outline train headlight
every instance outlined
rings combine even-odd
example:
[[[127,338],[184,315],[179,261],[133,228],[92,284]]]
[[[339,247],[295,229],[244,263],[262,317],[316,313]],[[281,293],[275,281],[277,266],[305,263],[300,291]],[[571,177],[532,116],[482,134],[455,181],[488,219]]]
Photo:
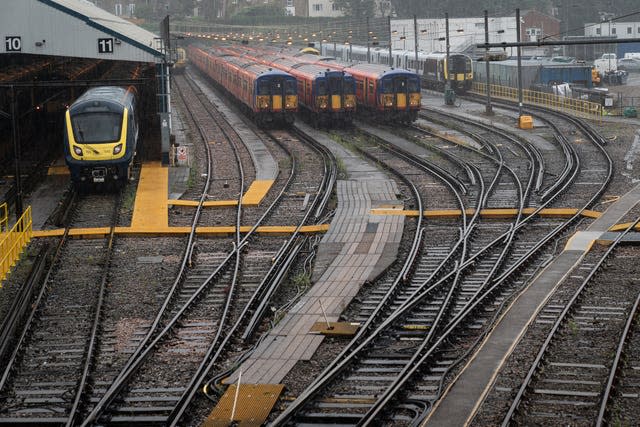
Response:
[[[121,144],[117,144],[113,149],[113,154],[115,155],[119,154],[122,150],[123,145]]]
[[[384,95],[383,98],[383,103],[385,107],[392,107],[394,104],[393,99],[393,95]]]
[[[347,95],[345,98],[345,108],[354,108],[356,104],[355,97],[354,95]]]
[[[83,156],[83,152],[82,150],[79,146],[75,146],[74,144],[73,149],[75,154],[79,156]]]
[[[415,93],[410,95],[410,101],[409,99],[410,106],[419,106],[421,102],[421,97],[419,93]]]

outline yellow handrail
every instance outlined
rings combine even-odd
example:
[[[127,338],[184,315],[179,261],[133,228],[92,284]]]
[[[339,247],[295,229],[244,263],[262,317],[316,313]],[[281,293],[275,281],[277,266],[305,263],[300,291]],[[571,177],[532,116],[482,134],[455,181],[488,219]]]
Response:
[[[597,103],[579,99],[564,97],[548,93],[523,89],[523,102],[528,104],[537,105],[552,109],[570,111],[582,117],[589,118],[601,119],[604,114],[604,110],[602,105]],[[517,88],[510,87],[491,84],[490,87],[492,97],[514,100],[518,100],[518,95]],[[472,92],[482,95],[486,94],[486,83],[473,82]]]
[[[29,206],[20,218],[8,232],[3,231],[0,235],[0,286],[9,274],[11,269],[22,254],[23,250],[30,241],[32,236],[32,216],[31,207]]]

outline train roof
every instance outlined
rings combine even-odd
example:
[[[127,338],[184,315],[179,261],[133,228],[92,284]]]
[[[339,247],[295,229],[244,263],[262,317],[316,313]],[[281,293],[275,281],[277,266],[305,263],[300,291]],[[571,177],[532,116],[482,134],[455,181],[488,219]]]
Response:
[[[345,67],[344,70],[354,75],[364,73],[369,75],[369,77],[380,78],[384,76],[393,75],[399,76],[400,75],[411,75],[417,78],[420,78],[415,72],[404,69],[400,69],[394,68],[379,64],[367,63],[361,63],[357,64],[351,65]]]
[[[244,69],[258,76],[264,76],[269,75],[273,76],[278,75],[285,77],[289,77],[293,78],[290,73],[274,68],[262,63],[256,62],[248,58],[233,55],[224,53],[222,54],[212,51],[211,53],[218,58],[239,68]]]
[[[101,86],[88,89],[88,90],[73,102],[72,107],[88,102],[99,101],[107,101],[118,104],[122,106],[130,109],[134,101],[134,88],[125,88],[117,86]]]

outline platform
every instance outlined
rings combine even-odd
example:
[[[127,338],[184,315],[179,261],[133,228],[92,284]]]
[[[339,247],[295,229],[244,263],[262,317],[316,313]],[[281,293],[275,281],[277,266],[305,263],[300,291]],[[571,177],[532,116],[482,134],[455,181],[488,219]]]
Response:
[[[243,383],[258,384],[279,384],[299,361],[310,360],[325,337],[320,332],[312,330],[317,322],[337,322],[341,314],[366,281],[375,279],[396,258],[404,226],[404,216],[372,215],[371,208],[390,206],[402,208],[402,202],[395,197],[399,191],[394,181],[355,154],[348,151],[330,139],[325,137],[319,141],[331,150],[344,164],[349,179],[337,181],[338,206],[330,226],[319,247],[312,279],[313,286],[271,331],[249,358],[240,367]],[[238,380],[237,371],[224,382],[230,384]],[[303,131],[311,131],[305,124],[295,124]]]
[[[581,261],[594,242],[620,221],[640,200],[640,184],[611,204],[606,211],[588,227],[587,231],[576,233],[567,243],[562,253],[546,266],[507,309],[491,332],[486,338],[459,375],[444,393],[443,397],[436,405],[423,425],[428,426],[463,426],[471,421],[491,387],[494,380],[502,366],[526,331],[529,324],[533,322],[544,303],[560,284]]]

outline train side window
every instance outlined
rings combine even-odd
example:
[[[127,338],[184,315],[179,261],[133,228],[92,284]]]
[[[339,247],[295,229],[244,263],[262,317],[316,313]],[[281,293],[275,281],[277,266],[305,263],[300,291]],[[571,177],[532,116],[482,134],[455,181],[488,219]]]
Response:
[[[374,82],[372,81],[368,81],[368,87],[369,93],[374,93]]]

